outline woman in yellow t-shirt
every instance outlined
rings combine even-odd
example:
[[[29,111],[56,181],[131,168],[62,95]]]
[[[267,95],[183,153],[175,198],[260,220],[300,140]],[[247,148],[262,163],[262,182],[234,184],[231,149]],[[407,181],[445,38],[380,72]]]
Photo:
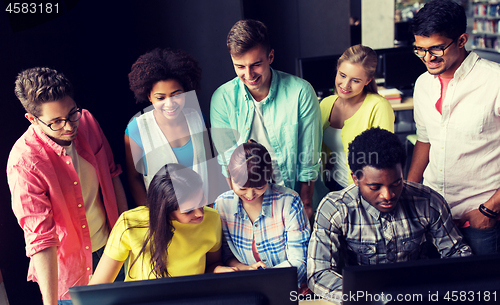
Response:
[[[323,99],[320,104],[323,128],[323,153],[327,156],[325,184],[332,190],[339,190],[353,183],[347,161],[349,143],[358,135],[368,128],[379,127],[394,132],[394,122],[395,118],[393,110],[389,102],[377,93],[377,86],[374,79],[377,63],[377,55],[371,48],[359,45],[349,47],[338,60],[335,82],[336,94]]]
[[[219,214],[214,209],[206,207],[207,203],[202,187],[201,177],[191,169],[179,164],[170,163],[164,166],[155,176],[151,182],[148,191],[147,206],[141,206],[123,213],[118,220],[113,229],[108,240],[104,253],[89,284],[97,284],[113,282],[126,259],[130,257],[125,281],[200,274],[207,272],[222,272],[233,271],[235,268],[221,266],[221,224]]]

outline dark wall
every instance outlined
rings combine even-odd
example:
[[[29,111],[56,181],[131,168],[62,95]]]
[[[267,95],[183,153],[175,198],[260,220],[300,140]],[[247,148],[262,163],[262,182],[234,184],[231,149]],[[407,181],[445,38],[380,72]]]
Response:
[[[296,59],[300,58],[330,55],[343,53],[350,45],[349,10],[349,1],[339,0],[275,0],[271,1],[261,0],[243,0],[244,17],[263,21],[267,26],[270,33],[271,45],[275,50],[275,59],[272,67],[296,75]]]

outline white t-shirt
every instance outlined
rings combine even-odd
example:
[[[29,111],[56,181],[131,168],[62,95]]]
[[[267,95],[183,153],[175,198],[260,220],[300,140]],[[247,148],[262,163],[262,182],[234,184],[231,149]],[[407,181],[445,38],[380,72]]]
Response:
[[[350,173],[347,164],[346,156],[341,138],[341,133],[342,129],[337,129],[330,126],[324,130],[323,135],[323,140],[326,146],[331,149],[332,153],[329,157],[332,162],[334,163],[334,167],[332,171],[332,176],[335,181],[344,188],[348,186],[348,176]]]
[[[277,159],[275,152],[270,143],[269,138],[264,122],[262,110],[263,105],[262,101],[258,102],[252,97],[254,104],[254,116],[250,133],[250,138],[256,141],[267,149],[271,157],[273,169],[273,179],[274,183],[280,185],[284,185],[281,173],[278,166]],[[268,98],[267,96],[263,101]]]
[[[93,166],[78,154],[72,142],[69,146],[64,146],[68,155],[70,155],[75,169],[79,177],[82,194],[85,207],[85,211],[91,239],[92,251],[96,251],[105,246],[110,232],[107,222],[104,208],[99,189],[99,183],[96,171]]]

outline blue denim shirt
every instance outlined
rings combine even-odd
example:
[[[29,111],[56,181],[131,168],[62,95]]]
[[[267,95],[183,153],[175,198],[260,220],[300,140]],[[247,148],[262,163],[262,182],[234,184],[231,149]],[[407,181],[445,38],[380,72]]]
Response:
[[[264,122],[272,147],[276,154],[278,166],[286,187],[295,189],[295,181],[307,182],[314,179],[318,176],[322,135],[321,116],[318,100],[313,88],[307,81],[292,75],[271,69],[272,78],[268,97],[262,101],[263,105],[262,109]],[[237,77],[218,88],[212,95],[210,117],[211,115],[212,136],[219,155],[218,159],[223,169],[223,174],[227,176],[227,164],[235,148],[249,139],[254,115],[254,106],[252,97],[242,81]]]

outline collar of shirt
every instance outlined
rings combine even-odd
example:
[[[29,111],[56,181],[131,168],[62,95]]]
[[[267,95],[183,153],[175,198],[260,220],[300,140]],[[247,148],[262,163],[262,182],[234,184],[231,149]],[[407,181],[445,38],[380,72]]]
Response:
[[[460,66],[455,72],[454,77],[455,79],[460,80],[465,77],[470,73],[477,62],[480,58],[477,54],[473,52],[469,52],[468,56],[465,59]]]
[[[374,207],[369,203],[362,197],[358,187],[359,198],[358,201],[359,202],[361,203],[361,207],[367,211],[373,218],[378,220],[380,218],[381,214],[381,212]]]
[[[468,75],[472,70],[475,65],[480,58],[479,57],[475,52],[470,52],[469,50],[469,54],[467,56],[455,72],[452,80],[458,81],[462,79]],[[434,78],[438,78],[440,76],[438,75],[434,75]]]
[[[40,127],[41,126],[31,125],[31,126],[36,136],[38,137],[44,142],[51,148],[55,151],[56,154],[60,156],[63,155],[63,157],[66,153],[66,150],[60,145],[55,142],[48,136],[44,133]]]

